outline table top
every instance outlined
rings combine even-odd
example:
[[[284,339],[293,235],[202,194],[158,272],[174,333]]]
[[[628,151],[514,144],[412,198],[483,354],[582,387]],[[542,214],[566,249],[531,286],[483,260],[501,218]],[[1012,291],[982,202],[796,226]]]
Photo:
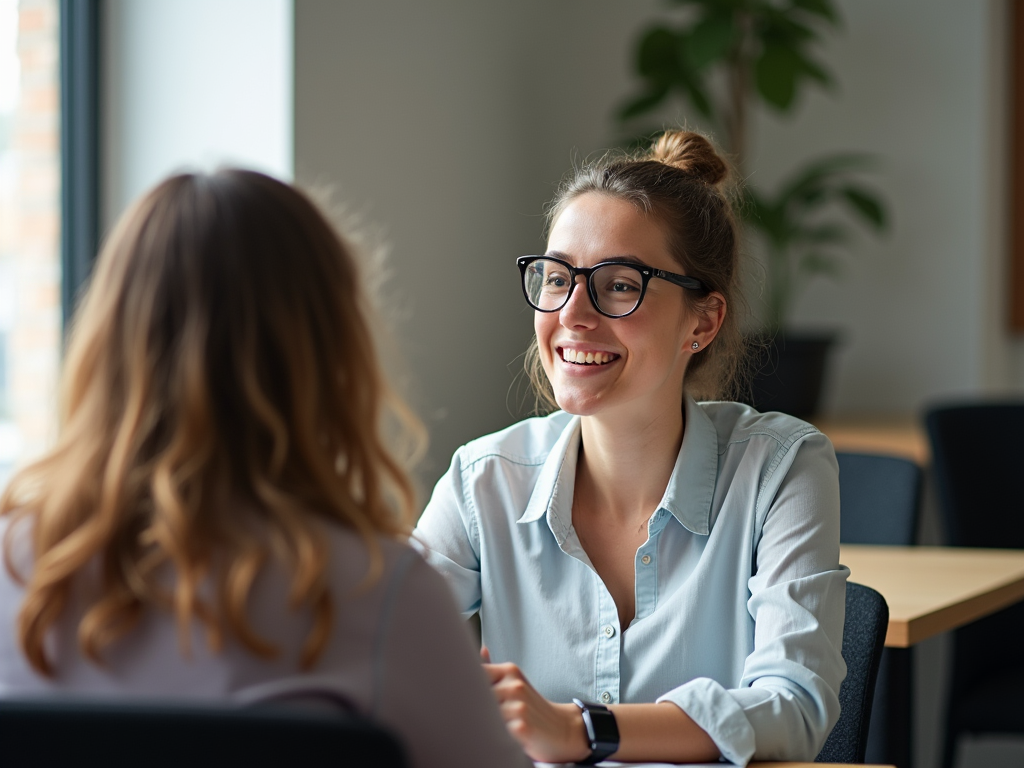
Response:
[[[828,437],[837,451],[873,453],[898,456],[911,459],[923,467],[930,463],[930,449],[927,436],[919,418],[912,415],[896,416],[872,415],[820,418],[812,419],[815,426]]]
[[[885,646],[905,648],[988,615],[1024,599],[1024,550],[980,549],[946,547],[841,545],[840,561],[851,569],[850,581],[872,587],[884,596],[889,606],[890,617]]]

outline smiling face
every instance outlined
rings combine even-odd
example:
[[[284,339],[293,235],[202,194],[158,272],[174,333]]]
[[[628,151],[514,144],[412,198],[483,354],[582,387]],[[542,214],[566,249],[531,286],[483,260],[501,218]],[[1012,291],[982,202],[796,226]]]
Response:
[[[661,279],[651,279],[642,305],[630,316],[613,319],[600,315],[592,304],[581,276],[568,302],[557,312],[535,314],[535,329],[541,361],[560,409],[583,416],[628,412],[633,419],[681,407],[684,372],[693,352],[692,343],[696,340],[702,350],[715,334],[702,329],[701,316],[688,310],[682,288]],[[658,269],[680,272],[680,265],[669,253],[665,232],[657,220],[641,213],[631,203],[593,191],[577,197],[563,209],[551,228],[547,254],[581,268],[613,259],[631,259]]]

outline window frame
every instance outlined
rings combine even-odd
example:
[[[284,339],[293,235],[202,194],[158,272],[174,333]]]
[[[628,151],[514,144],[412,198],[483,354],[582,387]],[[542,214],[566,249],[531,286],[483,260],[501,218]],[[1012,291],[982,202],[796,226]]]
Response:
[[[66,333],[80,291],[90,275],[100,240],[100,15],[101,0],[60,0],[59,4],[61,216],[60,258],[61,264],[61,301],[63,324]]]

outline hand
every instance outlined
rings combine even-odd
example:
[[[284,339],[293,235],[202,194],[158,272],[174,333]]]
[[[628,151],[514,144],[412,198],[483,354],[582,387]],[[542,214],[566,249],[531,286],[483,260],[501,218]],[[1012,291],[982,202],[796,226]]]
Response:
[[[586,758],[590,751],[580,710],[573,704],[556,704],[549,701],[537,692],[527,680],[516,664],[492,664],[486,647],[481,649],[483,666],[489,678],[502,715],[508,730],[533,760],[545,762],[572,762]]]

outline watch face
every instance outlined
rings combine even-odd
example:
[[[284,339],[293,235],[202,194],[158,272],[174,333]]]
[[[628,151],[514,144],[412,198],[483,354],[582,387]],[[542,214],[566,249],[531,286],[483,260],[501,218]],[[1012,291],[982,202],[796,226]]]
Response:
[[[585,764],[592,764],[604,759],[617,751],[619,744],[619,734],[614,714],[603,705],[589,704],[574,698],[573,702],[580,707],[586,730],[590,747],[592,751],[588,759],[581,762]]]

